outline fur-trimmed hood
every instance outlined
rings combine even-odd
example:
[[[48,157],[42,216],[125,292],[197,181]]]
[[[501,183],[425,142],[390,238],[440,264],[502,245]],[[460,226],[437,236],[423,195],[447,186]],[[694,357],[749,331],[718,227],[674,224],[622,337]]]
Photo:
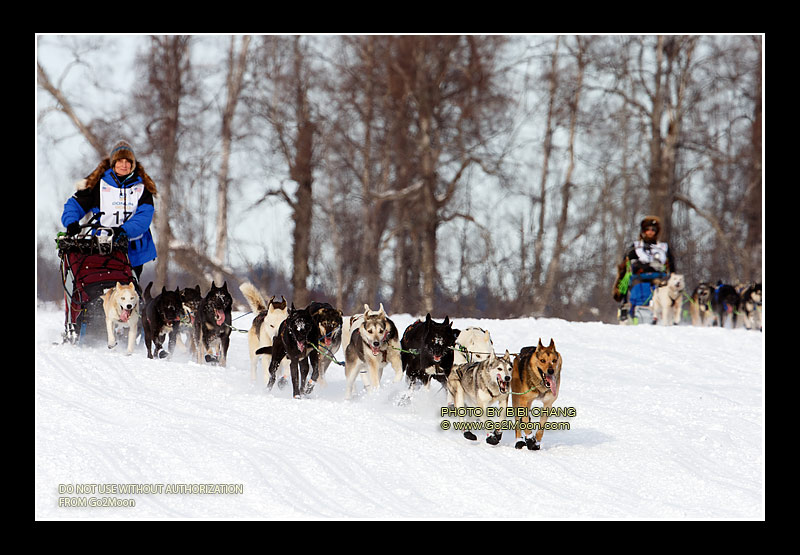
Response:
[[[640,232],[639,237],[642,241],[649,242],[657,242],[661,231],[662,227],[661,219],[657,216],[653,215],[648,215],[641,221],[640,226]],[[652,240],[648,241],[644,234],[645,228],[651,226],[656,226],[656,232],[655,236]]]
[[[91,190],[96,187],[105,172],[111,168],[111,163],[110,158],[105,158],[87,177],[76,182],[75,187],[78,191],[86,189]],[[137,160],[134,173],[141,177],[146,189],[152,194],[156,196],[157,192],[155,183],[146,172],[140,161]]]

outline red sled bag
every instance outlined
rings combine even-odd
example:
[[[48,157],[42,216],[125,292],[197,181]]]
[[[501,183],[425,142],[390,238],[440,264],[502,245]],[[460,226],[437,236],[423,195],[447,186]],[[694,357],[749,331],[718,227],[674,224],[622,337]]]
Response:
[[[105,289],[112,288],[118,282],[124,285],[133,282],[139,291],[127,253],[127,238],[123,236],[114,237],[108,228],[93,228],[96,234],[71,237],[60,232],[56,239],[61,265],[62,282],[64,287],[65,311],[64,342],[83,343],[87,338],[98,339],[105,337],[104,315],[101,297]]]

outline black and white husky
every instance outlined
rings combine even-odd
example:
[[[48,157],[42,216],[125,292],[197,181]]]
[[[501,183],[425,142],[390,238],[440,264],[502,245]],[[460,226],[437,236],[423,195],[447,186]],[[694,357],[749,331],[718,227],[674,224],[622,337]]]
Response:
[[[227,288],[227,282],[224,282],[222,287],[217,287],[212,280],[211,288],[205,297],[199,303],[194,322],[194,337],[197,347],[197,364],[208,362],[225,367],[230,338],[232,318],[231,313],[233,300]]]
[[[305,391],[307,378],[309,373],[309,355],[320,340],[319,330],[310,313],[307,309],[295,309],[293,303],[288,311],[286,319],[281,323],[271,346],[262,347],[256,350],[255,354],[268,354],[272,356],[268,370],[270,375],[267,387],[271,391],[276,379],[276,373],[283,358],[289,358],[293,390],[293,396],[296,400],[301,398],[301,392]]]
[[[470,405],[481,409],[480,417],[483,422],[488,421],[486,408],[497,402],[501,410],[500,414],[504,416],[508,403],[508,398],[511,391],[511,384],[513,363],[507,349],[503,357],[491,354],[488,359],[460,365],[452,367],[446,382],[449,394],[453,396],[455,408],[463,408],[468,401]],[[502,436],[502,432],[498,430],[487,432],[486,442],[495,446],[499,442]],[[470,431],[464,431],[464,437],[470,440],[477,440],[476,436]]]
[[[742,293],[740,297],[739,311],[742,316],[745,328],[749,330],[752,329],[762,330],[761,314],[762,300],[762,287],[761,283],[755,283],[748,286]]]

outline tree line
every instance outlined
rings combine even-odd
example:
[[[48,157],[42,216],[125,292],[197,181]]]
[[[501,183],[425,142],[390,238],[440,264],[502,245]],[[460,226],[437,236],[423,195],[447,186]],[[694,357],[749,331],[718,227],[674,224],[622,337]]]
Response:
[[[159,188],[153,229],[160,255],[154,264],[155,284],[229,282],[231,286],[249,278],[267,294],[285,295],[299,306],[323,297],[348,313],[383,302],[389,311],[483,317],[551,316],[572,319],[613,319],[615,306],[610,293],[617,265],[644,215],[657,214],[688,283],[760,281],[762,269],[762,151],[763,37],[746,35],[546,36],[411,35],[391,36],[137,36],[135,56],[124,70],[135,77],[110,108],[93,99],[104,89],[102,55],[109,37],[38,36],[39,151],[57,150],[64,125],[91,147],[63,179],[72,182],[90,171],[117,137],[132,141]],[[287,208],[292,225],[279,240],[290,243],[291,269],[282,276],[276,260],[256,259],[232,267],[231,221],[240,217],[230,206],[247,190],[249,207],[268,218],[277,201]],[[56,49],[61,62],[41,61]],[[47,272],[52,263],[40,262],[38,272]]]

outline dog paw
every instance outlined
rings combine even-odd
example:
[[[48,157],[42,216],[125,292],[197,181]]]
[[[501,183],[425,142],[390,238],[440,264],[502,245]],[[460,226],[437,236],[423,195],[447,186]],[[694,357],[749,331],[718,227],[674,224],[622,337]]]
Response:
[[[465,431],[463,434],[466,439],[473,441],[477,440],[477,437],[470,431]]]
[[[162,350],[159,351],[157,356],[161,359],[167,358],[169,355],[168,351],[162,349]]]
[[[109,344],[107,345],[108,349],[113,349],[117,346],[117,342],[112,343],[114,344]]]
[[[304,390],[304,395],[309,395],[313,390],[316,384],[314,381],[309,379]]]
[[[528,450],[539,450],[540,446],[533,437],[530,438],[520,439],[516,442],[515,447],[517,449],[522,449],[526,446]]]
[[[278,381],[277,385],[278,385],[279,390],[281,390],[285,388],[288,383],[288,381],[285,377],[281,377]]]
[[[216,364],[219,362],[218,358],[212,355],[206,353],[205,358],[206,363]]]
[[[502,437],[502,433],[498,434],[499,433],[493,433],[486,436],[486,443],[490,444],[491,445],[498,445]]]

